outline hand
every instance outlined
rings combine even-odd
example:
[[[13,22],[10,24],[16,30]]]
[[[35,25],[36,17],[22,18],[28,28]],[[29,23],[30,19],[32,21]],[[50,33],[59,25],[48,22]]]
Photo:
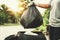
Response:
[[[29,3],[28,3],[27,7],[28,5],[28,7],[32,5],[33,5],[34,2],[33,1]]]

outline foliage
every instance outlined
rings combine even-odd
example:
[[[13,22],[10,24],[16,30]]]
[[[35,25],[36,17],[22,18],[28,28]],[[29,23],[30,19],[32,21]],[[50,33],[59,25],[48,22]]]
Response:
[[[50,12],[50,8],[49,8],[46,10],[45,11],[43,18],[44,22],[44,26],[47,26],[45,25],[49,24],[49,20]]]
[[[45,30],[46,32],[46,27],[49,23],[49,19],[50,13],[50,8],[46,9],[48,10],[45,10],[43,17],[43,23],[40,27],[36,28],[37,30],[44,31]]]
[[[8,16],[4,11],[0,9],[0,24],[4,23],[8,21]]]
[[[0,12],[0,24],[3,24],[8,22],[8,16],[6,12],[5,11],[5,7],[4,9],[5,5],[3,5],[5,4],[1,5]],[[2,9],[1,10],[1,8],[2,8]]]
[[[0,10],[0,24],[9,23],[15,23],[17,21],[14,21],[18,19],[14,16],[13,12],[14,13],[15,12],[9,11],[9,12],[6,10],[10,9],[4,4],[2,4]]]

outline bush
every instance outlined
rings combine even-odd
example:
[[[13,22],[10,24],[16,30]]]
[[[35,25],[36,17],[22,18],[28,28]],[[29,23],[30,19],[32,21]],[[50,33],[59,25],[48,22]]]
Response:
[[[8,22],[8,15],[3,11],[5,10],[0,9],[0,24],[3,24]]]

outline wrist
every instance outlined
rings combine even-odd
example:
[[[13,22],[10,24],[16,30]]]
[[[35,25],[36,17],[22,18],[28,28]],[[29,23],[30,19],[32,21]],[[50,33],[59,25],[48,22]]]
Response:
[[[39,7],[40,5],[41,4],[36,4],[34,5]]]

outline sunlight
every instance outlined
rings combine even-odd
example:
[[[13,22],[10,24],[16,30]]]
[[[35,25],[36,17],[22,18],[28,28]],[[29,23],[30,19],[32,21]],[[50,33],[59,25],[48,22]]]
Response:
[[[18,9],[18,5],[19,1],[15,0],[0,0],[0,4],[4,4],[10,8],[13,10],[11,11],[16,11],[14,12],[18,11],[19,7]]]
[[[6,6],[7,6],[11,9],[8,9],[15,12],[19,12],[25,8],[19,7],[18,7],[20,2],[17,0],[0,0],[0,6],[2,4],[6,4]],[[46,0],[39,0],[34,2],[38,4],[39,3],[49,3],[49,0],[44,1]],[[41,13],[42,13],[46,10],[45,9],[41,8],[38,8]]]

